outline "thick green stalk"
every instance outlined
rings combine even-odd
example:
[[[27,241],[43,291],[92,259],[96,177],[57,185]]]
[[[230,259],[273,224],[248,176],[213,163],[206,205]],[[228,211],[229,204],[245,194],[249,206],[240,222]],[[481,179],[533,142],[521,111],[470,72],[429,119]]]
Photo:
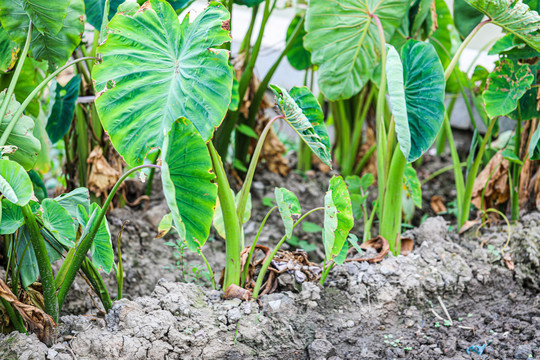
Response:
[[[224,291],[231,285],[240,285],[241,265],[240,255],[241,249],[241,244],[243,240],[242,228],[237,214],[234,197],[231,192],[230,187],[223,164],[219,155],[211,142],[209,142],[208,147],[212,159],[214,171],[216,175],[218,187],[218,195],[221,206],[226,236],[226,253],[225,276],[223,286]]]
[[[156,169],[152,168],[148,177],[147,183],[146,190],[145,194],[148,196],[151,196],[152,187],[153,185],[153,181],[155,174]],[[156,164],[159,158],[161,151],[162,150],[157,150],[154,155],[152,160],[151,161],[152,164]]]
[[[376,150],[376,146],[374,143],[363,156],[357,164],[355,168],[354,167],[353,175],[358,175],[368,162],[371,157],[375,151]]]
[[[254,175],[259,159],[260,154],[266,138],[273,125],[276,120],[285,118],[282,116],[276,116],[268,122],[260,136],[258,140],[257,145],[252,155],[249,167],[240,193],[239,198],[237,209],[237,215],[239,220],[242,220],[244,218],[244,214],[252,182]]]
[[[246,280],[250,262],[251,262],[252,257],[262,230],[272,212],[278,208],[279,207],[275,206],[274,207],[270,209],[263,220],[255,237],[250,247],[250,251],[246,260],[242,274],[241,279],[241,285],[244,286]]]
[[[12,96],[14,92],[16,85],[26,59],[29,48],[31,41],[33,27],[32,26],[32,22],[30,22],[29,25],[27,36],[24,47],[19,57],[19,60],[16,67],[12,78],[6,93],[4,99],[0,108],[0,122],[4,117],[6,112]],[[4,142],[1,146],[5,145],[5,140]]]
[[[257,299],[259,294],[260,288],[263,282],[265,274],[271,262],[279,249],[287,239],[286,234],[275,247],[268,258],[264,262],[260,271],[257,277],[256,284],[253,291],[253,296],[252,294],[253,299]],[[304,214],[297,220],[293,226],[293,230],[298,225],[308,216],[314,212],[320,210],[324,210],[324,207],[320,207],[311,210]]]
[[[380,222],[379,234],[387,240],[390,246],[390,251],[397,256],[400,251],[400,244],[399,237],[401,232],[402,204],[403,181],[405,166],[407,161],[401,151],[400,147],[396,146],[394,150],[386,187],[386,192],[383,204],[383,211],[384,215]]]
[[[511,198],[512,220],[518,220],[519,216],[519,186],[520,172],[522,165],[516,163],[512,163],[513,171],[513,182],[510,190],[511,194]],[[518,109],[518,119],[517,119],[514,150],[514,154],[515,154],[517,158],[521,159],[521,138],[522,134],[521,113],[521,109],[518,101],[517,111]]]
[[[78,162],[79,182],[79,186],[87,187],[87,183],[88,165],[85,159],[88,159],[89,153],[89,147],[88,124],[84,111],[82,109],[83,104],[77,104],[75,110],[76,108],[76,119],[75,123],[77,140],[76,141],[77,152],[79,160]],[[66,148],[65,150],[67,155],[70,149]]]
[[[120,186],[131,174],[144,168],[150,167],[159,168],[159,165],[148,164],[144,164],[131,169],[124,174],[117,182],[110,192],[102,207],[93,221],[87,236],[80,240],[72,261],[68,269],[67,269],[65,278],[60,287],[58,294],[58,301],[60,310],[64,302],[68,292],[72,285],[78,272],[86,258],[88,252],[91,246],[99,228],[104,218],[108,208],[117,191]]]
[[[480,146],[474,162],[471,168],[467,177],[466,185],[462,205],[462,209],[460,220],[459,218],[458,228],[461,228],[468,219],[469,217],[471,203],[472,197],[472,193],[477,174],[480,166],[485,149],[488,143],[491,139],[491,134],[497,119],[493,118],[490,122],[487,129],[486,133]]]
[[[36,87],[27,97],[15,112],[13,116],[5,130],[0,139],[0,147],[5,145],[8,138],[16,124],[19,119],[28,105],[37,94],[55,77],[61,72],[67,68],[81,61],[86,60],[90,58],[80,58],[71,62],[61,67],[51,74]]]
[[[353,126],[354,128],[352,138],[351,154],[350,163],[350,169],[354,169],[353,174],[358,173],[358,163],[355,168],[356,157],[360,148],[362,140],[363,125],[364,125],[366,117],[375,95],[375,88],[372,86],[366,99],[363,98],[362,104],[357,104],[358,108],[357,114],[356,114]]]
[[[29,233],[36,258],[42,284],[45,308],[45,312],[51,316],[56,323],[58,321],[59,311],[58,300],[56,296],[56,289],[54,283],[54,279],[51,264],[43,238],[41,234],[35,217],[29,205],[27,204],[21,208]]]
[[[113,304],[106,286],[101,276],[98,271],[92,263],[87,257],[82,264],[81,269],[87,278],[98,295],[104,307],[106,312],[111,309]]]
[[[387,142],[385,121],[384,117],[385,111],[386,75],[386,43],[383,29],[379,18],[374,14],[369,14],[377,26],[379,36],[381,56],[381,75],[378,92],[376,108],[376,146],[378,150],[377,153],[377,165],[378,197],[380,204],[384,203],[385,193],[385,188],[386,180],[384,176],[384,171],[385,155],[390,157],[390,154],[384,154],[384,150]],[[380,206],[378,213],[379,219],[384,218],[384,206]]]

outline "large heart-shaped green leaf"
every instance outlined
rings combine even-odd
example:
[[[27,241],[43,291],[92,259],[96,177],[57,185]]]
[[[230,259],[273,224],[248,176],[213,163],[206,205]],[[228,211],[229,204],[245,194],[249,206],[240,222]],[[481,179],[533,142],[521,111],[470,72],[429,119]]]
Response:
[[[74,240],[75,242],[77,228],[68,211],[55,201],[51,199],[44,199],[41,205],[43,212],[43,225],[53,234],[57,241],[66,246],[71,247],[75,245]]]
[[[66,86],[62,86],[54,79],[50,89],[51,97],[49,108],[50,108],[46,128],[47,133],[50,139],[53,144],[59,141],[68,132],[72,122],[75,109],[75,105],[78,98],[81,79],[79,74],[70,79]]]
[[[106,273],[110,273],[114,262],[114,255],[111,242],[110,232],[107,219],[104,217],[99,227],[90,249],[90,253],[92,257],[92,264],[98,268],[102,268]],[[89,213],[83,205],[78,205],[78,215],[77,219],[79,223],[84,229],[83,234],[88,233],[88,230],[92,225],[95,220],[95,216],[91,216],[100,211],[100,207],[95,203],[92,202]]]
[[[290,239],[292,235],[294,223],[300,217],[301,213],[301,208],[298,199],[294,193],[284,188],[275,188],[275,199],[278,206],[283,223],[285,227],[286,233],[287,238]]]
[[[396,135],[402,152],[409,162],[416,160],[431,147],[437,136],[442,125],[445,110],[444,103],[444,92],[445,88],[444,73],[442,66],[435,50],[431,44],[410,39],[403,47],[400,58],[394,48],[389,48],[386,67],[392,114],[394,115]]]
[[[130,166],[140,165],[149,151],[162,145],[165,132],[177,118],[184,116],[191,121],[204,140],[208,141],[225,116],[231,97],[233,70],[229,63],[227,50],[215,48],[231,40],[228,30],[229,13],[221,4],[213,2],[189,24],[188,14],[180,25],[172,6],[162,0],[149,0],[134,15],[117,13],[109,23],[107,41],[98,49],[103,58],[102,63],[95,66],[93,72],[97,96],[96,106],[103,125],[110,135],[112,143]]]
[[[326,97],[330,100],[346,99],[358,93],[370,78],[380,59],[380,41],[377,27],[371,14],[376,15],[381,21],[384,31],[385,38],[389,40],[406,15],[411,1],[395,0],[343,0],[339,1],[319,0],[310,0],[307,12],[305,46],[312,54],[312,62],[319,65],[319,86]]]
[[[47,66],[44,62],[40,63],[31,58],[27,58],[22,67],[21,72],[16,84],[14,93],[16,100],[21,104],[28,96],[44,79],[47,70]],[[40,103],[38,97],[34,97],[25,109],[25,114],[35,117],[38,117],[40,112]],[[0,89],[4,89],[8,88],[10,83],[13,78],[14,70],[0,77]]]
[[[340,253],[354,224],[354,220],[350,196],[345,182],[341,176],[334,176],[330,181],[329,188],[325,196],[325,202],[324,207],[325,211],[323,240],[327,261],[336,256]]]
[[[162,179],[165,196],[172,213],[175,226],[182,239],[186,241],[189,247],[193,251],[203,246],[208,237],[213,218],[217,195],[217,187],[214,181],[215,177],[212,171],[212,162],[208,150],[204,141],[193,125],[185,119],[181,118],[173,123],[163,145]]]
[[[59,32],[53,32],[47,29],[42,32],[33,32],[31,43],[31,51],[34,58],[39,61],[48,61],[49,72],[53,72],[56,68],[65,64],[75,49],[81,42],[84,29],[84,4],[83,0],[71,0],[67,12],[63,25]]]
[[[33,25],[38,32],[43,33],[47,32],[53,35],[58,34],[63,25],[67,12],[68,6],[72,0],[0,0],[0,21],[12,40],[20,44],[24,42],[26,37],[30,21],[32,21]]]
[[[0,220],[0,234],[13,234],[18,228],[24,224],[24,218],[22,212],[21,207],[13,203],[4,197],[1,201],[1,205],[2,209],[1,212],[2,216]]]
[[[288,60],[292,67],[298,70],[305,70],[311,66],[311,53],[305,49],[304,44],[304,38],[306,34],[305,30],[306,29],[302,28],[299,34],[295,39],[286,55]],[[287,42],[293,34],[300,21],[302,22],[303,16],[297,14],[292,20],[287,30],[286,37]]]
[[[107,0],[84,0],[85,6],[85,11],[87,18],[88,22],[97,30],[101,30],[103,18],[105,7]],[[124,0],[110,0],[110,6],[108,16],[109,21],[117,13],[118,6],[124,2]]]
[[[6,72],[12,69],[16,62],[17,54],[19,49],[16,43],[10,39],[7,33],[4,29],[0,27],[0,72]]]
[[[276,96],[279,106],[287,122],[300,137],[310,148],[317,157],[324,163],[332,168],[331,157],[329,152],[330,144],[329,137],[324,124],[324,116],[315,96],[305,87],[293,87],[289,93],[283,89],[276,85],[269,85]]]
[[[495,70],[489,76],[486,88],[483,93],[483,97],[486,111],[490,117],[504,116],[517,108],[518,101],[526,92],[531,87],[534,77],[528,65],[521,65],[518,69],[514,69],[514,62],[507,60],[502,60]]]
[[[33,187],[29,176],[22,166],[12,160],[0,159],[0,193],[11,202],[20,206],[25,206],[30,200],[33,195]]]
[[[520,38],[533,48],[540,52],[540,16],[537,12],[532,10],[521,0],[466,0],[466,2],[490,18],[492,23],[501,27],[507,32],[511,33]]]
[[[81,204],[85,209],[88,214],[90,211],[90,197],[88,189],[82,187],[74,190],[68,193],[63,194],[53,199],[60,205],[65,209],[66,209],[74,221],[77,221],[78,215],[78,208]]]
[[[40,141],[33,136],[34,122],[29,116],[22,115],[11,132],[6,142],[6,146],[13,147],[14,152],[8,155],[10,159],[19,163],[27,170],[32,168],[40,151],[41,147]],[[14,113],[20,105],[13,96],[7,108],[6,114],[0,123],[0,136],[5,130],[13,117]],[[0,102],[4,101],[5,91],[0,93]]]

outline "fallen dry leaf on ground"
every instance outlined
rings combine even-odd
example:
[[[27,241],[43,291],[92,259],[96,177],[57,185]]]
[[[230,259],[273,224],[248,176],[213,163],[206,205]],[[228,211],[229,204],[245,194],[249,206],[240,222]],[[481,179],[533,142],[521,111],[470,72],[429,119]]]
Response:
[[[506,202],[509,197],[508,174],[509,164],[508,160],[504,159],[500,150],[491,159],[485,168],[480,173],[476,179],[473,187],[472,202],[478,209],[484,210]]]
[[[437,214],[447,212],[447,209],[444,203],[444,198],[438,195],[434,195],[431,199],[430,201],[430,205],[433,211]]]
[[[367,241],[361,244],[360,247],[361,249],[366,250],[370,248],[373,248],[378,251],[378,255],[374,257],[370,258],[354,258],[344,260],[347,262],[362,262],[366,261],[369,263],[376,263],[382,261],[389,251],[389,245],[386,239],[379,235],[375,238]],[[353,248],[349,249],[349,255],[357,251]]]

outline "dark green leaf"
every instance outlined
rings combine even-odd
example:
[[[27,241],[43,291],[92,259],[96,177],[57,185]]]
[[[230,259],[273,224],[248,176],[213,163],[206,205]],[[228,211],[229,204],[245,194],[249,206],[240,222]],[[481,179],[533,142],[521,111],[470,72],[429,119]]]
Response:
[[[111,242],[111,238],[107,219],[104,217],[99,227],[90,249],[90,253],[92,257],[92,264],[98,268],[103,269],[108,274],[112,269],[114,261],[114,255]],[[78,215],[77,220],[84,230],[83,235],[88,232],[95,220],[95,215],[100,211],[100,207],[95,203],[91,203],[90,212],[87,212],[86,208],[82,205],[78,205]]]
[[[302,28],[299,35],[297,36],[290,49],[286,55],[288,60],[292,67],[298,70],[304,70],[308,69],[311,65],[311,53],[305,49],[304,44],[304,38],[306,34],[304,28]],[[304,20],[302,15],[296,15],[292,20],[287,30],[286,38],[287,42],[293,34],[300,21]]]
[[[84,0],[85,6],[85,10],[88,21],[93,27],[99,31],[101,29],[105,6],[107,0]],[[118,6],[124,2],[124,0],[110,0],[110,7],[108,17],[109,21],[116,14]]]
[[[2,216],[0,220],[0,234],[12,234],[20,227],[25,223],[24,218],[22,212],[21,207],[13,203],[4,197],[1,201],[2,212],[1,210]]]
[[[454,0],[454,20],[456,27],[460,34],[463,38],[467,37],[472,31],[481,21],[484,16],[484,14],[473,7],[464,0]]]
[[[261,3],[266,0],[234,0],[235,3],[240,5],[244,5],[249,7],[253,7],[260,4]]]
[[[17,58],[17,54],[19,49],[16,43],[10,39],[7,33],[4,29],[0,27],[0,72],[6,72],[12,69],[15,65]]]
[[[47,198],[47,190],[45,186],[41,177],[38,172],[34,170],[29,170],[28,174],[32,182],[33,187],[35,196],[40,202]]]
[[[62,139],[67,132],[68,132],[72,122],[75,109],[75,105],[79,95],[79,89],[81,81],[81,77],[78,73],[64,87],[58,84],[56,80],[53,80],[50,90],[51,94],[50,107],[46,129],[48,135],[52,144],[57,142]]]

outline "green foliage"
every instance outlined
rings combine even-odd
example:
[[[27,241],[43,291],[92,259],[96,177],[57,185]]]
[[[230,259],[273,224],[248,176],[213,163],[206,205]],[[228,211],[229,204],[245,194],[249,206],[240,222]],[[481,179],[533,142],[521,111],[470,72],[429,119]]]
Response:
[[[30,117],[23,115],[17,122],[10,134],[4,148],[0,148],[0,152],[3,154],[9,154],[9,158],[23,166],[25,170],[29,170],[34,166],[37,156],[41,149],[40,141],[34,137],[33,132],[34,126],[34,122]],[[13,96],[9,103],[6,114],[1,121],[0,126],[0,136],[4,133],[8,125],[11,121],[15,112],[20,105]],[[0,93],[0,102],[4,101],[5,95],[5,91]]]
[[[111,242],[111,236],[107,220],[105,219],[100,224],[97,232],[91,246],[90,251],[93,265],[100,269],[100,268],[108,274],[112,269],[114,261],[114,255]],[[96,203],[92,203],[88,212],[83,205],[78,205],[78,213],[77,220],[84,230],[81,239],[84,238],[84,234],[89,232],[89,229],[93,226],[97,214],[101,209]]]
[[[308,69],[311,65],[311,53],[305,49],[304,44],[304,38],[306,33],[303,27],[301,32],[295,39],[289,50],[286,55],[288,60],[292,67],[298,70],[304,70]],[[286,40],[289,41],[295,30],[300,21],[302,21],[303,17],[302,15],[297,14],[292,20],[287,30],[286,36]]]
[[[322,162],[331,167],[331,157],[329,153],[329,139],[324,122],[324,118],[321,108],[314,95],[305,87],[293,87],[290,93],[275,85],[270,86],[276,96],[280,108],[287,122],[310,148],[312,151]]]
[[[180,116],[190,120],[206,142],[211,138],[215,128],[221,123],[230,104],[233,72],[228,60],[228,52],[217,47],[231,40],[226,25],[229,15],[223,5],[213,2],[190,23],[188,14],[180,24],[171,5],[162,0],[150,0],[142,11],[131,14],[116,14],[109,23],[107,40],[98,48],[104,61],[94,67],[92,75],[95,82],[97,109],[104,128],[109,133],[112,143],[128,164],[133,166],[142,164],[145,157],[151,149],[161,147],[165,132]]]
[[[361,219],[364,213],[364,208],[369,194],[368,189],[374,182],[374,177],[372,173],[367,173],[361,177],[361,178],[355,175],[349,176],[346,177],[346,181],[350,195],[353,213],[355,219]]]
[[[377,27],[370,14],[377,15],[383,25],[385,39],[390,39],[396,28],[400,25],[408,10],[409,2],[398,0],[345,0],[341,1],[311,0],[307,12],[305,46],[312,54],[312,62],[319,66],[319,88],[329,100],[347,99],[358,93],[371,78],[380,58],[380,51],[378,50],[379,38]]]
[[[9,38],[8,34],[4,29],[0,27],[0,72],[6,72],[12,69],[15,64],[17,57],[18,47],[16,43]]]
[[[249,7],[253,7],[258,5],[264,1],[266,0],[234,0],[235,3],[240,5],[244,5]]]
[[[1,201],[2,208],[1,212],[0,225],[0,234],[4,235],[7,234],[12,234],[24,224],[24,219],[21,208],[7,199],[8,198],[3,198]]]
[[[101,29],[106,3],[109,0],[84,0],[85,6],[85,10],[88,22],[96,29],[99,31]],[[123,0],[110,0],[110,6],[108,14],[108,20],[111,20],[116,13],[119,5],[125,1]]]
[[[192,252],[203,246],[208,237],[216,203],[217,193],[217,188],[214,182],[215,177],[212,171],[212,162],[204,141],[191,123],[182,117],[173,124],[164,142],[163,149],[162,179],[165,196],[173,217],[174,223],[182,241],[186,241]]]
[[[28,175],[22,166],[15,162],[10,160],[0,159],[0,192],[6,199],[15,204],[21,206],[27,205],[33,195],[33,188],[32,183]]]
[[[76,236],[77,227],[67,210],[62,207],[59,203],[51,199],[45,199],[41,204],[43,212],[43,223],[46,229],[47,229],[51,232],[58,242],[68,247],[76,246],[74,241]]]
[[[353,226],[354,221],[350,196],[345,182],[341,176],[335,176],[330,181],[330,185],[325,197],[325,206],[323,242],[325,249],[325,254],[327,261],[338,255],[342,249]]]
[[[484,16],[484,14],[469,4],[467,0],[454,0],[454,21],[457,29],[461,36],[465,38],[469,35],[472,31],[481,21]]]
[[[409,39],[402,49],[400,58],[395,49],[389,48],[387,64],[387,76],[392,112],[395,118],[395,128],[400,148],[404,156],[411,162],[417,159],[430,148],[438,135],[443,122],[445,108],[444,103],[444,93],[445,87],[444,72],[435,50],[431,44]]]
[[[483,93],[483,98],[488,115],[493,118],[494,117],[505,115],[516,109],[519,100],[531,86],[534,77],[528,65],[521,65],[518,69],[514,69],[513,61],[503,60],[493,72],[489,76],[486,89]]]
[[[416,170],[410,163],[406,165],[404,173],[404,184],[409,194],[412,199],[415,206],[421,209],[422,207],[422,197],[421,184],[417,176]]]
[[[286,232],[286,236],[290,239],[292,235],[293,227],[296,220],[300,217],[301,213],[301,208],[298,199],[294,193],[284,188],[275,188],[275,197]]]
[[[75,105],[79,95],[79,89],[81,81],[80,75],[76,75],[64,86],[59,85],[56,80],[53,80],[50,90],[51,94],[50,106],[46,129],[48,136],[53,144],[61,140],[70,128],[75,110]]]

